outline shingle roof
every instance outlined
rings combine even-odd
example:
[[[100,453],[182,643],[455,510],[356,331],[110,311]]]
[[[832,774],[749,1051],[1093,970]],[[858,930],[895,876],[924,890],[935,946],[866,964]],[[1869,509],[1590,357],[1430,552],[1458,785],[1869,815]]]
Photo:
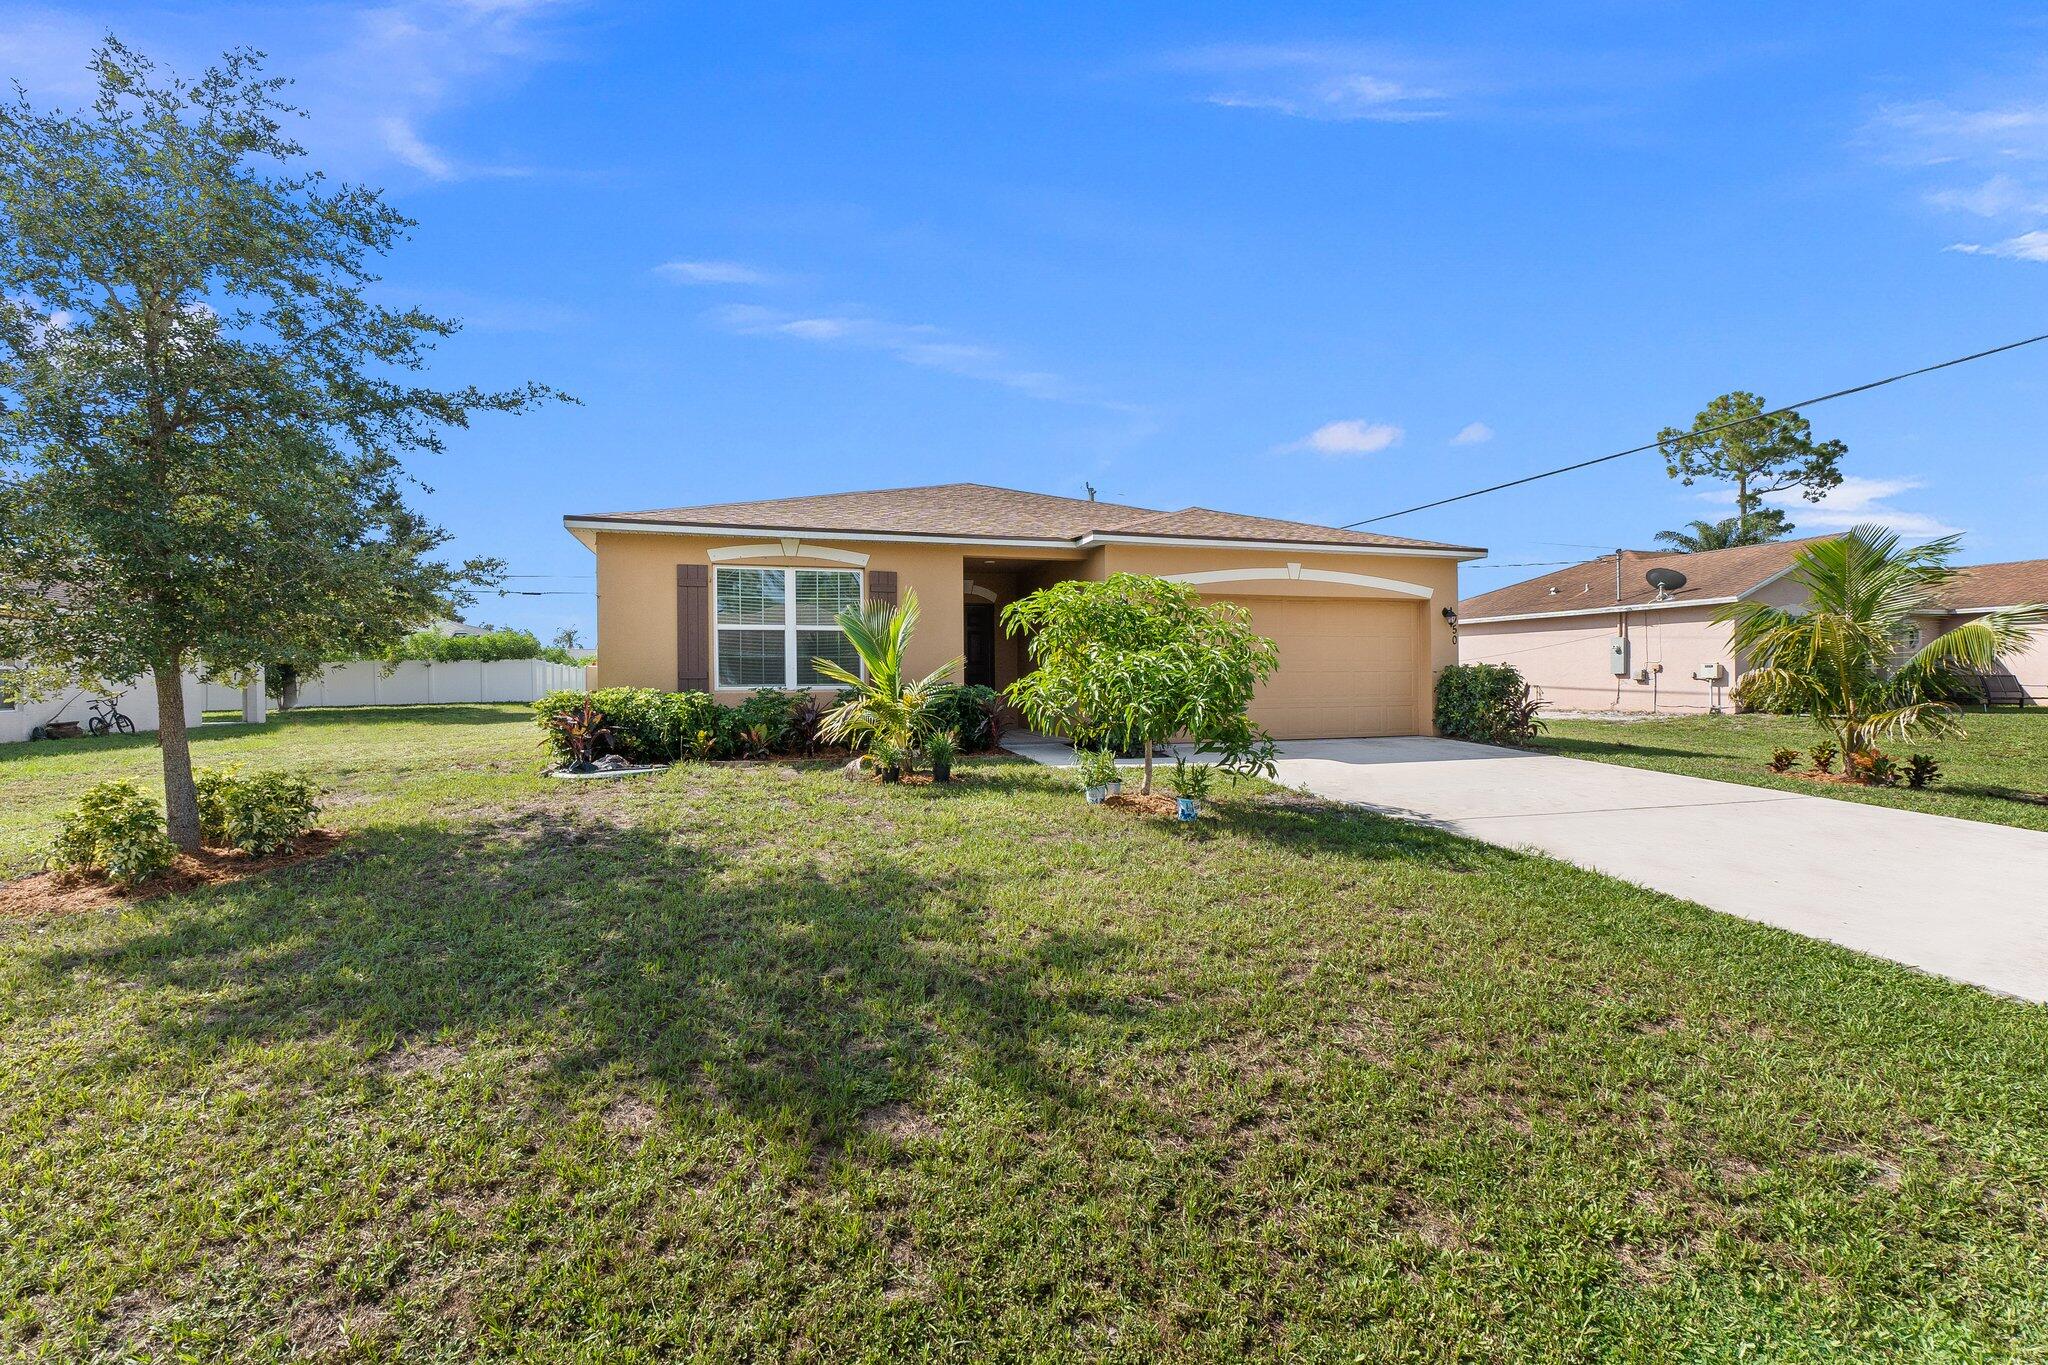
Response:
[[[1796,550],[1825,536],[1694,553],[1622,550],[1621,595],[1616,597],[1615,556],[1608,555],[1463,600],[1457,610],[1462,621],[1501,616],[1545,615],[1618,606],[1638,606],[1658,600],[1658,593],[1644,578],[1651,568],[1674,568],[1686,575],[1686,585],[1669,595],[1672,602],[1727,599],[1739,596],[1790,568]]]
[[[1164,539],[1213,539],[1444,550],[1471,550],[1465,547],[1191,507],[1173,512],[968,483],[797,497],[643,511],[572,516],[569,520],[637,524],[754,527],[765,530],[922,535],[938,540],[963,537],[1028,540],[1077,540],[1091,533],[1160,537]]]
[[[2048,603],[2048,558],[1961,567],[1958,577],[1940,593],[1940,604],[1952,610],[1977,610],[2036,603]]]

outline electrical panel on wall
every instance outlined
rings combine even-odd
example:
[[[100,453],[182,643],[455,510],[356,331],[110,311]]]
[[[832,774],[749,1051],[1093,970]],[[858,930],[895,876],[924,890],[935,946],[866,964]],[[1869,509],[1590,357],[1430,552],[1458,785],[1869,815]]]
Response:
[[[1627,637],[1618,635],[1610,638],[1610,672],[1617,677],[1626,677],[1629,672],[1629,643]]]

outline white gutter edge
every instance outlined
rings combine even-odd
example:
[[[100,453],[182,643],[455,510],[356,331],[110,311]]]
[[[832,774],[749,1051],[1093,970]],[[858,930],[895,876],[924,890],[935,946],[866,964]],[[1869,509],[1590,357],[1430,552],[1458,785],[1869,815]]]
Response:
[[[1459,626],[1494,623],[1609,615],[1618,612],[1685,609],[1691,607],[1724,605],[1743,599],[1733,596],[1681,601],[1628,604],[1610,603],[1605,606],[1558,611],[1478,617],[1459,617]]]

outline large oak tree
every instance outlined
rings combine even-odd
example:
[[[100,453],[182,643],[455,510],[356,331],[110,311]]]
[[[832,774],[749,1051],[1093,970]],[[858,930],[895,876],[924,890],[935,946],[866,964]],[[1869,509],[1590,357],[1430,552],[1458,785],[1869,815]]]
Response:
[[[441,433],[479,411],[517,412],[553,395],[537,384],[500,392],[425,387],[417,378],[434,343],[457,330],[454,322],[376,301],[374,266],[414,225],[370,188],[326,181],[284,131],[283,80],[262,75],[259,54],[237,50],[194,80],[179,79],[110,37],[93,57],[98,96],[82,111],[38,112],[19,88],[0,110],[0,658],[107,687],[154,673],[170,835],[182,848],[197,848],[199,828],[184,715],[184,671],[198,664],[230,674],[267,662],[374,656],[494,578],[494,560],[451,565],[434,556],[448,536],[407,506],[402,455],[441,450]]]

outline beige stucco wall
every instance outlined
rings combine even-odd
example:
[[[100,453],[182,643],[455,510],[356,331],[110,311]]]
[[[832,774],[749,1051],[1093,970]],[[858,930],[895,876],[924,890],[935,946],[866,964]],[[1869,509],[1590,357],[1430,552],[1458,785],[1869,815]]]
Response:
[[[1700,713],[1716,705],[1732,710],[1725,685],[1737,677],[1727,624],[1712,622],[1713,607],[1608,612],[1592,616],[1489,623],[1460,623],[1459,656],[1464,663],[1512,663],[1551,708],[1561,710]],[[1617,679],[1610,670],[1610,639],[1625,631],[1629,640],[1629,675]],[[1720,664],[1724,685],[1716,687],[1690,676],[1698,667],[1709,662]]]
[[[1457,600],[1457,562],[1430,557],[1220,548],[1109,545],[1087,550],[835,540],[815,544],[869,555],[866,570],[894,570],[900,590],[917,592],[923,615],[912,646],[911,669],[924,672],[963,652],[964,581],[981,583],[997,593],[997,607],[1061,577],[1101,578],[1114,571],[1174,575],[1255,567],[1285,572],[1289,566],[1365,575],[1418,586],[1432,594],[1426,601],[1378,589],[1280,578],[1199,586],[1206,595],[1251,601],[1269,597],[1381,599],[1414,611],[1422,647],[1414,661],[1413,730],[1426,734],[1435,671],[1457,660],[1457,642],[1440,611]],[[601,531],[595,534],[598,589],[598,665],[592,686],[676,687],[676,565],[711,563],[708,552],[715,547],[761,543],[761,536],[722,538],[655,533]],[[998,682],[1010,682],[1026,664],[1020,641],[998,638]],[[801,556],[749,558],[732,562],[751,566],[800,565],[834,567],[827,559]],[[745,693],[720,690],[721,700],[737,700]],[[1279,639],[1283,670],[1288,641]]]
[[[2000,670],[2010,674],[2024,690],[2029,702],[2048,704],[2048,631],[2042,631],[2027,648],[1999,658]],[[1929,639],[1936,633],[1943,633],[1977,617],[1951,614],[1951,616],[1926,618],[1922,639]]]
[[[677,686],[676,615],[676,567],[680,564],[710,565],[709,551],[717,547],[761,544],[760,535],[721,538],[670,534],[604,531],[596,533],[598,609],[598,661],[593,687],[638,686],[671,689]],[[962,654],[964,583],[973,573],[973,546],[834,540],[813,543],[870,557],[864,571],[895,571],[900,595],[916,592],[922,614],[911,644],[909,666],[915,673],[924,673]],[[737,567],[855,567],[818,557],[779,555],[728,561]],[[1073,552],[1007,548],[990,551],[1007,559],[1072,557]],[[714,694],[727,703],[744,698],[746,690],[717,689]]]
[[[1106,571],[1154,574],[1164,576],[1246,568],[1286,570],[1290,562],[1307,568],[1380,578],[1427,589],[1432,596],[1423,600],[1384,590],[1285,578],[1197,585],[1204,594],[1254,604],[1261,598],[1280,597],[1380,600],[1404,604],[1416,614],[1418,635],[1424,643],[1414,661],[1414,684],[1411,691],[1412,733],[1431,733],[1435,673],[1458,660],[1458,642],[1441,611],[1457,603],[1457,560],[1435,557],[1207,547],[1110,544],[1103,549]],[[1289,644],[1283,633],[1275,636],[1284,672]]]

